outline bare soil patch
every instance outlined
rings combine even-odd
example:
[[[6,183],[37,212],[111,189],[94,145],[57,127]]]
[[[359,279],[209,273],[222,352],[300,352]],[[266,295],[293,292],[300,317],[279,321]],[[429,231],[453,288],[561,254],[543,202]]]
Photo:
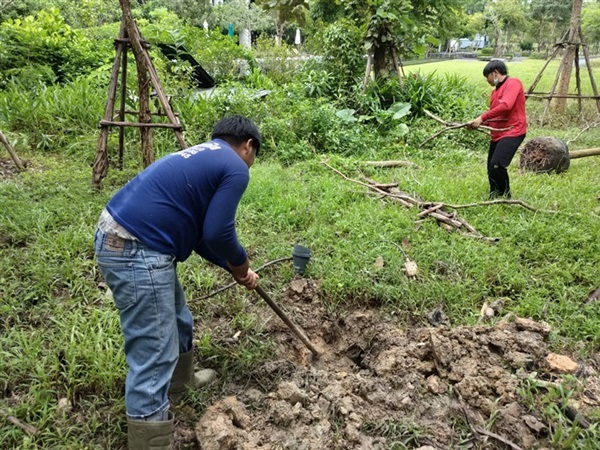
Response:
[[[327,314],[319,299],[318,283],[296,278],[276,301],[283,307],[295,323],[303,328],[314,345],[324,352],[316,362],[304,346],[267,307],[261,315],[273,315],[267,327],[280,346],[280,358],[266,362],[247,377],[227,386],[223,395],[210,405],[192,431],[178,427],[180,449],[195,436],[195,446],[204,450],[330,449],[471,448],[508,448],[506,442],[528,449],[544,447],[550,424],[544,423],[541,416],[523,405],[518,388],[530,377],[544,378],[548,384],[559,380],[561,368],[549,365],[546,339],[550,330],[547,325],[520,318],[507,319],[493,326],[419,328],[403,329],[381,316],[377,310],[358,310],[336,318]],[[574,371],[586,385],[586,398],[575,399],[575,406],[581,413],[600,406],[598,366],[579,363],[564,370]],[[497,437],[481,434],[477,429],[495,433]]]
[[[18,168],[12,159],[8,158],[0,158],[0,179],[9,179],[14,177],[20,173]],[[24,161],[23,164],[27,164]]]

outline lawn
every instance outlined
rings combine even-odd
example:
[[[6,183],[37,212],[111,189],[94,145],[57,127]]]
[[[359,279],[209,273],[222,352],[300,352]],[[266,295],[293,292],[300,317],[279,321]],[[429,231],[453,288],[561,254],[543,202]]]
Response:
[[[311,145],[277,148],[271,133],[264,138],[272,150],[251,169],[251,182],[239,208],[238,227],[241,242],[248,248],[254,268],[290,254],[295,243],[310,247],[313,256],[304,277],[318,284],[326,320],[341,320],[353,311],[373,309],[400,328],[429,327],[432,310],[441,309],[452,327],[482,324],[481,307],[502,298],[502,313],[488,322],[493,325],[509,313],[550,324],[549,348],[591,362],[600,349],[600,301],[586,301],[590,292],[600,287],[600,157],[573,160],[568,171],[559,175],[520,172],[517,158],[509,169],[514,196],[536,210],[508,204],[478,205],[453,210],[486,237],[499,238],[496,243],[445,230],[432,219],[420,220],[419,211],[370,194],[365,188],[343,178],[323,163],[356,180],[372,179],[382,183],[397,183],[401,190],[425,201],[461,205],[487,200],[486,138],[463,130],[446,133],[426,147],[417,145],[441,126],[421,117],[410,122],[406,138],[390,137],[388,145],[379,148],[366,138],[356,153],[328,154]],[[24,174],[5,173],[0,180],[0,388],[0,447],[26,449],[124,448],[123,384],[126,371],[118,316],[97,269],[92,248],[95,223],[109,196],[139,171],[137,134],[129,134],[123,172],[111,167],[102,191],[92,192],[90,160],[94,153],[95,130],[68,138],[71,145],[51,150],[26,148],[26,131],[12,132],[20,144],[17,148],[30,165]],[[235,287],[201,302],[197,299],[230,282],[228,275],[195,256],[178,268],[196,320],[197,357],[206,365],[219,370],[220,382],[214,389],[191,395],[184,418],[192,424],[235,383],[250,383],[247,374],[270,359],[289,359],[269,332],[255,294]],[[578,137],[583,126],[576,113],[553,120],[550,127],[540,128],[536,121],[539,110],[532,106],[530,137],[550,134],[571,141],[572,149],[598,146],[600,131],[597,127]],[[481,72],[485,62],[450,61],[409,67],[409,71],[456,73],[468,79],[473,89],[486,88]],[[277,264],[261,272],[261,285],[278,300],[294,278],[291,264]],[[597,439],[596,427],[582,435],[561,435],[564,429],[558,426],[543,443],[550,448],[590,448]],[[529,85],[544,61],[509,63],[510,72]],[[539,400],[538,387],[527,385],[521,395],[534,397],[545,409],[542,416],[550,422],[556,413],[551,396]],[[365,159],[406,159],[417,165],[412,167],[376,168],[363,164]],[[172,151],[172,136],[164,134],[156,138],[157,155]],[[292,150],[305,150],[304,157],[284,165],[276,156]],[[236,112],[250,107],[244,101],[227,103],[208,105]],[[320,131],[330,140],[355,136],[357,125],[331,137],[331,128]],[[284,129],[270,128],[281,136],[314,111],[308,108]],[[283,123],[287,113],[266,111],[266,124]],[[409,278],[403,268],[407,257],[418,265],[418,276]],[[569,388],[556,389],[564,399],[583,386],[571,378]],[[6,420],[7,415],[36,428],[37,436]],[[255,106],[261,114],[278,99]],[[284,95],[280,104],[298,106]],[[585,112],[593,118],[594,110],[588,105]],[[597,406],[591,417],[600,417]]]

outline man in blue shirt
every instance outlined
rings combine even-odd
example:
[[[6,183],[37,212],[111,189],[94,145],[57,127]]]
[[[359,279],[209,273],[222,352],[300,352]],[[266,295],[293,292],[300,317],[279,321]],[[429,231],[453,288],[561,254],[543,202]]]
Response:
[[[200,381],[193,371],[193,319],[176,272],[177,263],[185,261],[193,251],[230,272],[236,281],[249,289],[257,288],[258,275],[250,269],[247,253],[238,241],[235,228],[235,212],[249,181],[249,170],[259,152],[261,141],[259,130],[250,119],[240,116],[230,116],[219,121],[214,127],[211,141],[165,156],[145,169],[114,195],[102,213],[95,236],[95,251],[99,268],[113,294],[115,304],[119,311],[124,338],[126,359],[129,367],[125,389],[129,449],[170,449],[173,421],[169,400],[181,394],[187,384],[197,385]],[[204,374],[209,380],[215,373]]]

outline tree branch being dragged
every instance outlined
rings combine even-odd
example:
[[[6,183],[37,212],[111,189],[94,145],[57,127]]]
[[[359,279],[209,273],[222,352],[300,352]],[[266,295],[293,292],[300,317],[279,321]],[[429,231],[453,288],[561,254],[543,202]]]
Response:
[[[462,123],[446,121],[436,116],[427,110],[423,109],[424,113],[429,117],[434,120],[444,125],[446,127],[439,131],[428,138],[419,144],[419,147],[421,147],[435,138],[444,133],[448,131],[467,127],[471,122]],[[474,130],[487,134],[491,131],[506,131],[511,129],[513,127],[503,128],[495,128],[487,126],[482,125]]]
[[[487,237],[480,233],[471,225],[463,219],[458,216],[456,212],[450,212],[446,209],[457,209],[502,204],[517,205],[534,212],[540,211],[520,200],[500,199],[462,205],[454,205],[438,202],[423,201],[408,194],[400,190],[397,183],[380,183],[365,177],[365,181],[357,180],[349,177],[337,169],[320,159],[322,164],[348,181],[364,186],[370,190],[369,194],[380,196],[382,198],[387,198],[408,208],[416,207],[422,210],[418,213],[417,220],[418,223],[423,221],[429,217],[435,219],[439,225],[449,231],[459,231],[465,236],[484,240],[490,242],[497,242],[500,238]]]

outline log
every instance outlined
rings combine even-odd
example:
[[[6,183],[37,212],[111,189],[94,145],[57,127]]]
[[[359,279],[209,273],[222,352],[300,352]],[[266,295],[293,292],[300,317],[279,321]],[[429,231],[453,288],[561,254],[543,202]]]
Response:
[[[600,148],[592,148],[590,149],[578,150],[570,152],[570,159],[574,159],[591,156],[596,156],[600,155]]]

